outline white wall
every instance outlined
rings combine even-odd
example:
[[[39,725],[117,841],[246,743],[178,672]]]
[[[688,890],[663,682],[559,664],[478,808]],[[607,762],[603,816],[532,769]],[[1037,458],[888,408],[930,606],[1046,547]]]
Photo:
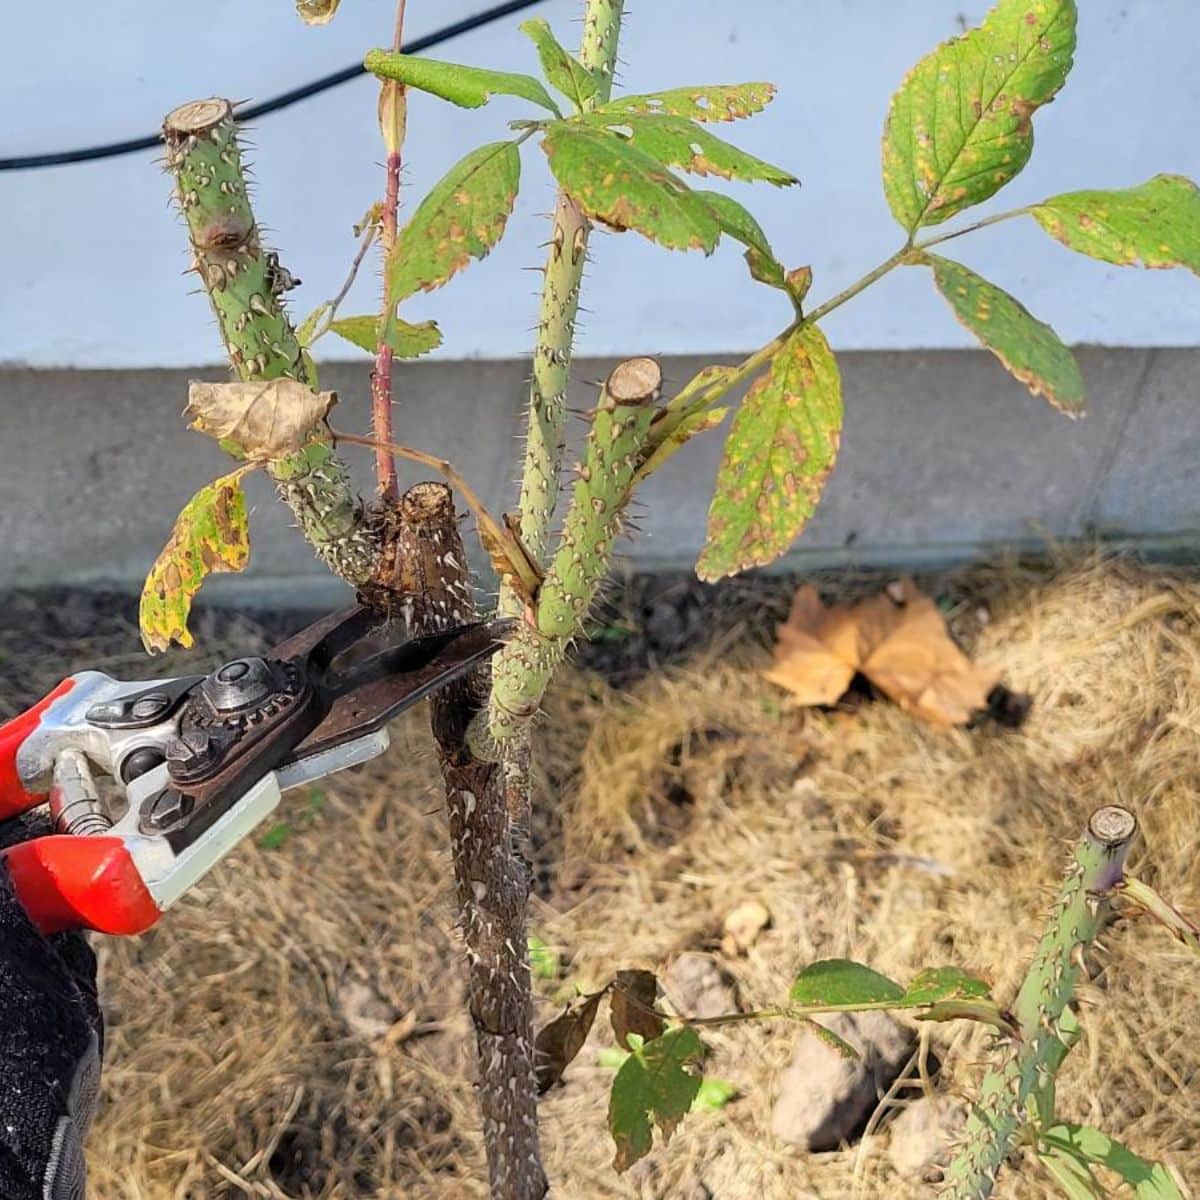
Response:
[[[719,131],[801,175],[802,189],[740,188],[789,264],[812,263],[815,298],[824,298],[888,254],[899,240],[878,182],[879,137],[889,95],[917,57],[987,9],[983,0],[635,0],[622,46],[626,90],[764,78],[778,82],[781,95],[762,117]],[[75,2],[10,5],[5,17],[0,156],[134,137],[155,127],[165,111],[182,101],[211,94],[260,99],[347,64],[389,36],[392,0],[347,0],[332,26],[308,30],[294,16],[291,0],[210,0],[205,6],[135,0],[104,5]],[[166,203],[169,187],[148,152],[106,162],[0,175],[0,362],[105,367],[187,365],[221,359],[204,297],[189,294],[183,231]],[[1062,189],[1138,183],[1160,170],[1200,177],[1200,75],[1194,67],[1200,20],[1197,0],[1081,0],[1080,42],[1073,74],[1059,99],[1036,117],[1037,147],[1031,167],[991,205],[1006,208]],[[263,120],[252,135],[258,211],[288,266],[305,279],[294,306],[301,313],[336,289],[352,254],[351,225],[381,190],[373,83],[363,78]],[[751,348],[770,336],[787,316],[781,303],[748,281],[735,248],[721,248],[713,259],[664,252],[629,234],[599,238],[585,303],[595,313],[583,327],[583,353],[710,352]],[[1195,345],[1200,327],[1200,285],[1188,273],[1123,271],[1074,256],[1028,223],[989,229],[954,246],[964,259],[1015,294],[1070,341],[1125,345]],[[408,307],[409,319],[438,318],[449,356],[519,357],[529,349],[535,277],[519,269],[539,262],[552,186],[539,150],[529,145],[519,208],[501,248],[447,288]],[[829,320],[831,336],[843,348],[951,347],[971,344],[919,271],[886,281]],[[521,105],[500,102],[471,113],[414,95],[404,185],[412,202],[469,146],[500,136]],[[449,59],[521,70],[534,69],[533,51],[509,19],[431,52]],[[487,6],[488,0],[409,0],[409,30],[414,36]],[[525,15],[545,15],[569,45],[577,41],[578,0],[549,0]],[[375,278],[370,274],[346,312],[374,307]]]

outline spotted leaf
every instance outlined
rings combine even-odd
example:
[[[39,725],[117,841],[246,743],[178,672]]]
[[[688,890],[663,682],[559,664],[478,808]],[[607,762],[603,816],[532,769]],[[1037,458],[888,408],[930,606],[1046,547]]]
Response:
[[[139,622],[144,647],[150,652],[166,650],[173,641],[187,648],[194,643],[187,625],[192,599],[209,573],[242,571],[249,556],[247,510],[240,480],[249,468],[243,467],[205,486],[197,492],[178,515],[172,533],[146,578],[140,601]]]
[[[389,79],[431,94],[465,108],[480,108],[496,94],[509,95],[528,100],[561,117],[560,110],[541,83],[532,76],[492,70],[445,62],[397,52],[376,49],[368,52],[364,59],[364,68],[380,78]]]
[[[805,326],[793,333],[775,356],[768,371],[755,381],[735,417],[724,451],[709,512],[707,538],[696,570],[702,579],[713,580],[755,566],[768,564],[783,554],[810,519],[838,454],[842,417],[841,384],[836,362],[823,333],[815,326]]]
[[[542,142],[555,178],[589,216],[615,230],[633,229],[667,248],[711,252],[718,242],[722,228],[708,204],[658,161],[625,139],[575,120],[550,124]]]
[[[1032,208],[1032,214],[1044,230],[1075,251],[1116,265],[1140,265],[1150,268],[1186,267],[1200,275],[1200,188],[1186,177],[1162,174],[1129,189],[1082,191],[1057,195]]]
[[[748,117],[762,110],[774,98],[776,87],[764,81],[739,84],[679,88],[646,94],[623,95],[604,105],[597,112],[677,116],[700,122],[723,122]]]
[[[1012,375],[1025,384],[1034,395],[1042,395],[1053,405],[1068,415],[1078,416],[1084,409],[1084,383],[1076,360],[1051,327],[1033,317],[1016,299],[960,264],[934,255],[923,255],[922,260],[932,268],[936,285],[959,319],[1004,365]]]
[[[432,291],[446,282],[472,260],[485,258],[502,236],[514,204],[520,180],[520,156],[515,142],[504,141],[485,145],[467,154],[433,187],[399,235],[389,271],[390,298],[394,304],[419,290]]]
[[[990,197],[1020,172],[1031,155],[1033,143],[1032,114],[1056,95],[1070,70],[1075,44],[1076,7],[1074,0],[999,0],[979,27],[940,46],[912,69],[891,101],[883,138],[883,183],[889,205],[898,222],[908,231],[938,223]]]
[[[606,131],[616,137],[625,139],[665,166],[703,176],[712,175],[749,182],[762,181],[778,186],[788,186],[799,182],[795,176],[724,141],[691,120],[679,116],[620,114],[593,112],[576,119],[580,122]]]

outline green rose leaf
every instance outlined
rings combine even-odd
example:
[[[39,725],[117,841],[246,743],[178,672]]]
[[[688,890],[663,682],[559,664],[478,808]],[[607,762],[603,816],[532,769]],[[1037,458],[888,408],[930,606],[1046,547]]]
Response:
[[[711,133],[693,121],[678,116],[619,114],[595,111],[574,120],[626,140],[665,166],[704,176],[711,175],[748,182],[762,181],[778,186],[788,186],[800,182],[794,175],[743,151]]]
[[[705,123],[728,121],[748,117],[762,110],[774,98],[776,87],[764,81],[739,84],[678,88],[647,94],[623,95],[599,108],[596,112],[650,115],[671,115]]]
[[[1166,1166],[1142,1158],[1102,1131],[1091,1126],[1061,1123],[1044,1130],[1040,1139],[1045,1150],[1067,1157],[1086,1171],[1093,1165],[1102,1166],[1115,1173],[1131,1188],[1136,1200],[1185,1200],[1185,1195]]]
[[[942,45],[914,66],[891,101],[883,139],[883,183],[891,212],[907,231],[939,223],[993,195],[1022,170],[1033,149],[1032,114],[1056,95],[1070,70],[1075,44],[1076,9],[1074,0],[999,0],[979,27]]]
[[[687,1026],[680,1026],[644,1043],[637,1034],[629,1034],[631,1053],[618,1070],[611,1089],[608,1118],[610,1131],[616,1147],[613,1167],[621,1173],[649,1152],[652,1144],[653,1126],[657,1124],[662,1140],[666,1143],[701,1091],[702,1077],[696,1069],[704,1056],[704,1047],[695,1031]]]
[[[1139,265],[1149,268],[1169,268],[1183,266],[1200,275],[1200,188],[1184,176],[1161,174],[1140,185],[1129,189],[1080,191],[1053,196],[1030,210],[1041,227],[1069,248],[1094,258],[1118,265]]]
[[[217,572],[238,572],[245,568],[249,555],[248,522],[245,498],[240,480],[250,467],[242,467],[200,489],[179,513],[170,537],[147,576],[140,599],[139,622],[143,644],[148,652],[165,651],[173,641],[186,648],[194,643],[187,625],[191,602],[209,574]]]
[[[923,970],[910,983],[905,992],[899,1007],[910,1008],[935,1004],[949,1000],[966,1000],[986,998],[990,996],[990,988],[986,982],[956,967],[948,966]]]
[[[905,995],[905,989],[887,977],[862,964],[844,959],[829,959],[816,962],[803,969],[795,978],[789,993],[789,1000],[800,1007],[819,1006],[853,1007],[860,1005],[875,1005],[883,1003],[902,1006]]]
[[[842,420],[841,386],[836,361],[822,332],[814,325],[794,331],[774,357],[767,372],[755,381],[737,413],[726,443],[709,512],[706,542],[696,569],[701,579],[712,580],[776,560],[808,523],[837,457]]]
[[[580,109],[596,95],[601,85],[601,81],[597,74],[585,67],[558,42],[546,20],[539,18],[525,21],[518,28],[534,42],[544,74],[550,83]]]
[[[368,51],[364,59],[364,67],[368,72],[432,94],[464,108],[482,107],[495,94],[509,95],[529,100],[559,117],[563,114],[540,82],[532,76],[491,70],[456,64],[380,49]]]
[[[932,267],[936,285],[959,319],[1004,365],[1011,374],[1026,385],[1034,395],[1041,395],[1066,414],[1076,416],[1083,412],[1085,398],[1083,380],[1075,358],[1050,327],[1036,319],[1013,297],[960,264],[934,255],[923,255],[921,261]]]
[[[615,230],[631,229],[670,249],[700,249],[710,254],[719,240],[721,228],[709,205],[655,159],[627,140],[574,120],[550,124],[542,143],[557,181],[590,217]]]
[[[442,335],[435,322],[429,321],[413,324],[394,317],[387,330],[387,342],[396,357],[407,359],[417,358],[437,348],[442,343]],[[379,340],[380,317],[372,315],[345,317],[334,321],[330,326],[331,331],[348,341],[372,354],[376,352]]]
[[[431,292],[468,265],[471,259],[483,259],[500,240],[514,205],[520,181],[520,158],[516,142],[504,141],[483,145],[462,158],[430,191],[405,227],[400,231],[390,267],[389,286],[393,305],[420,289]]]

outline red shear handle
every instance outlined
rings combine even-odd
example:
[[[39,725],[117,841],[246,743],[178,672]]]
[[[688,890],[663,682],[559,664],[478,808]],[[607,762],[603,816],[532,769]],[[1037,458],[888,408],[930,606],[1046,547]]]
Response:
[[[150,894],[124,841],[120,837],[51,835],[12,845],[3,855],[16,895],[34,925],[46,935],[69,929],[89,929],[104,933],[130,935],[143,932],[157,921],[161,913]]]
[[[46,793],[38,794],[27,791],[18,771],[16,759],[20,747],[38,726],[43,712],[56,699],[72,689],[75,681],[69,677],[61,683],[48,695],[26,711],[0,726],[0,820],[19,814],[45,801]]]

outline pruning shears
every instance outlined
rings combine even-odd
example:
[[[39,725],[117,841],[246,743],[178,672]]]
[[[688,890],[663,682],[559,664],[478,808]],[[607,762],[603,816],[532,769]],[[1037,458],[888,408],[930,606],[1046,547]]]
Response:
[[[73,674],[27,711],[0,727],[0,821],[47,803],[55,832],[0,851],[19,899],[35,925],[46,933],[83,928],[114,934],[137,934],[150,926],[277,807],[283,792],[382,754],[388,744],[387,722],[401,712],[472,670],[497,650],[513,622],[478,623],[414,640],[403,628],[360,605],[326,616],[267,653],[227,661],[209,674],[126,682],[92,670]],[[100,794],[92,770],[111,776],[116,786]]]

